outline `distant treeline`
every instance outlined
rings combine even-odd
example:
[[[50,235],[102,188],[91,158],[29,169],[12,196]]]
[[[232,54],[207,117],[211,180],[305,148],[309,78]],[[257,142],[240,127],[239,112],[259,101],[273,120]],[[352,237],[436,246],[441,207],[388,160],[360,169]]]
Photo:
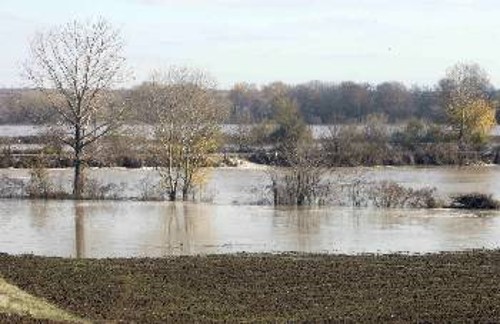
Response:
[[[367,117],[371,115],[385,115],[390,123],[395,123],[412,119],[421,119],[436,123],[442,123],[446,121],[446,114],[442,105],[439,87],[415,87],[408,88],[404,84],[396,82],[386,82],[376,85],[365,83],[346,82],[336,83],[313,81],[304,84],[290,85],[280,82],[271,83],[260,87],[252,84],[242,83],[236,84],[231,90],[219,90],[219,94],[227,98],[231,107],[228,123],[256,123],[274,118],[275,113],[272,101],[278,96],[285,96],[295,101],[304,120],[309,124],[361,123],[366,121]],[[0,89],[0,124],[33,124],[50,122],[53,118],[51,110],[36,91],[27,89]],[[145,121],[137,116],[147,116],[149,112],[139,111],[141,107],[135,106],[130,117],[130,121]],[[130,100],[134,92],[129,90],[114,91],[115,96],[122,97],[124,101]],[[492,99],[500,98],[500,91],[492,88],[488,91]],[[500,121],[500,114],[497,113],[497,121]]]
[[[248,84],[237,84],[230,90],[229,95],[233,108],[231,117],[233,122],[244,122],[248,120],[255,122],[273,118],[272,99],[278,94],[285,95],[296,102],[305,121],[310,124],[328,124],[364,122],[369,115],[379,114],[387,116],[389,122],[398,122],[416,118],[430,121],[436,123],[442,123],[446,121],[446,114],[443,108],[439,87],[430,88],[414,87],[409,88],[399,82],[387,82],[376,85],[351,82],[333,83],[314,81],[308,83],[290,86],[280,82],[273,83],[260,87]],[[493,99],[500,96],[500,91],[493,89],[489,89],[489,94]]]

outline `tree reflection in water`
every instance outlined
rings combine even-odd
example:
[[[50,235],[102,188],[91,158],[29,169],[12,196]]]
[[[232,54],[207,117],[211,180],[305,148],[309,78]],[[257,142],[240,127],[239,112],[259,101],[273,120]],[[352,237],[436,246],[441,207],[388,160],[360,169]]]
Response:
[[[31,253],[41,255],[87,258],[116,257],[161,257],[171,255],[215,253],[292,251],[353,253],[372,252],[379,253],[405,251],[424,253],[437,251],[500,246],[500,211],[474,213],[466,210],[428,209],[378,209],[339,207],[331,208],[293,209],[250,206],[156,202],[64,201],[3,200],[0,206],[0,252],[16,254]]]
[[[76,258],[86,258],[85,235],[85,208],[81,202],[75,200],[74,204],[75,226],[75,240]]]
[[[202,253],[205,247],[212,245],[213,238],[210,221],[210,214],[206,208],[202,205],[178,202],[173,203],[168,203],[165,208],[162,238],[163,244],[162,250],[164,255],[178,255]]]

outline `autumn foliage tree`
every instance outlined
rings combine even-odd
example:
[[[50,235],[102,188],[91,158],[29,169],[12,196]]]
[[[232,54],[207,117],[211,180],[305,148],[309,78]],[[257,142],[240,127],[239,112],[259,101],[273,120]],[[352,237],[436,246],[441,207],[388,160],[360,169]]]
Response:
[[[459,63],[450,68],[447,73],[446,78],[440,81],[440,89],[443,102],[448,118],[449,122],[456,134],[461,149],[470,144],[476,143],[477,144],[484,143],[487,137],[489,132],[496,122],[495,117],[495,109],[489,94],[491,87],[487,73],[477,64],[467,64]]]

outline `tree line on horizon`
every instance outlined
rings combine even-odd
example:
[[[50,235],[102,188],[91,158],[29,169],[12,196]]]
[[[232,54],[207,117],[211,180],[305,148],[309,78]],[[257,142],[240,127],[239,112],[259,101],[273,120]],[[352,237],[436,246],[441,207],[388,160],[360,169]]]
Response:
[[[408,87],[399,82],[384,82],[379,84],[359,83],[348,81],[338,83],[315,81],[296,85],[292,85],[279,81],[260,86],[244,82],[235,84],[230,90],[216,90],[219,96],[228,101],[230,113],[226,123],[239,124],[253,124],[276,118],[273,100],[277,95],[284,96],[296,102],[301,116],[307,124],[331,124],[364,123],[372,115],[384,115],[389,123],[399,123],[414,119],[419,119],[434,123],[442,124],[447,122],[447,115],[442,95],[445,81],[443,78],[435,87]],[[53,121],[50,107],[41,99],[38,91],[29,89],[0,89],[0,124],[41,124]],[[144,107],[136,105],[134,114],[129,116],[129,122],[144,122],[143,116],[148,115],[149,111],[141,111]],[[114,90],[115,95],[125,100],[136,90],[146,85],[148,81],[129,89]],[[500,89],[494,88],[491,84],[487,84],[485,89],[488,99],[496,103],[500,98]],[[497,108],[496,120],[500,122],[500,114]]]
[[[337,83],[316,81],[295,85],[289,85],[282,82],[275,82],[259,87],[253,84],[243,83],[236,84],[229,92],[228,96],[232,105],[231,118],[231,123],[253,123],[274,118],[274,111],[272,105],[272,101],[276,94],[281,94],[296,102],[299,108],[300,114],[307,124],[329,124],[364,123],[372,115],[384,115],[389,123],[395,123],[418,119],[440,124],[447,123],[446,100],[443,95],[446,91],[446,78],[442,78],[438,84],[432,87],[420,87],[414,86],[410,88],[399,82],[384,82],[379,84],[359,83],[349,81]],[[487,100],[496,103],[500,97],[500,90],[494,88],[488,81],[483,86]],[[495,118],[500,119],[498,112]]]

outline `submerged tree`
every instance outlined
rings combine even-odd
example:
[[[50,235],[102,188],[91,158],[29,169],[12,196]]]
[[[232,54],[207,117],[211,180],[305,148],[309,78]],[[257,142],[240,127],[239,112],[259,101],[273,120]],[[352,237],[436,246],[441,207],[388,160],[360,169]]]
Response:
[[[76,21],[53,28],[47,32],[38,34],[31,43],[31,54],[26,66],[27,77],[38,90],[42,92],[57,116],[64,131],[57,139],[73,148],[74,170],[73,195],[77,200],[81,198],[83,183],[82,171],[85,151],[88,146],[119,126],[125,111],[126,106],[113,100],[110,88],[123,80],[124,75],[125,60],[122,55],[123,49],[123,43],[119,32],[103,19],[95,21],[82,22]]]
[[[280,168],[273,168],[268,171],[271,181],[272,196],[274,205],[293,205],[297,206],[322,204],[330,189],[330,185],[325,180],[325,175],[330,171],[323,163],[320,149],[311,143],[301,142],[288,156],[287,166]]]
[[[305,205],[320,204],[328,190],[328,185],[323,182],[324,176],[328,169],[324,167],[322,151],[318,143],[314,141],[310,129],[305,123],[300,113],[297,103],[286,96],[278,95],[273,100],[276,128],[275,132],[271,135],[275,142],[277,158],[276,163],[284,168],[274,168],[269,171],[272,185],[273,204],[278,205],[295,205],[300,206]]]
[[[181,67],[172,67],[166,71],[154,73],[150,80],[136,89],[136,98],[139,99],[154,119],[155,137],[156,145],[155,150],[160,159],[160,174],[164,182],[170,200],[176,200],[180,192],[183,200],[187,200],[195,184],[202,182],[203,174],[201,168],[207,164],[208,154],[218,149],[221,127],[228,113],[228,107],[216,93],[214,80],[204,72],[198,70]]]
[[[495,109],[489,95],[492,88],[487,73],[477,64],[467,64],[459,63],[449,69],[445,79],[441,80],[439,85],[444,106],[450,123],[456,133],[459,144],[462,150],[467,144],[484,142],[489,132],[495,123]]]

